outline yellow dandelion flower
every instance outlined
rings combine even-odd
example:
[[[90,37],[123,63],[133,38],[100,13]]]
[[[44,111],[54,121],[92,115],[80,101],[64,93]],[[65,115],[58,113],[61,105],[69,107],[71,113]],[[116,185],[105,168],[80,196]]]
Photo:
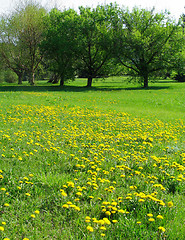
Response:
[[[111,215],[111,212],[110,211],[106,211],[105,214],[109,216]]]
[[[62,196],[66,197],[67,196],[67,192],[66,194],[63,190],[61,193]]]
[[[94,227],[88,226],[87,225],[87,229],[89,232],[93,232],[94,231],[93,228]]]
[[[141,221],[138,221],[135,223],[140,224],[141,224]]]
[[[153,217],[153,214],[150,213],[146,215],[149,217]]]
[[[35,213],[38,214],[41,212],[38,210],[36,210]]]
[[[102,219],[98,221],[98,224],[104,225],[105,224],[104,219],[103,221]]]
[[[6,222],[2,222],[2,225],[6,225]]]
[[[162,215],[158,215],[157,218],[159,219],[163,219],[163,216]]]
[[[148,219],[150,222],[154,222],[156,220],[154,218],[150,218]]]
[[[31,194],[29,193],[25,193],[26,196],[31,196]]]
[[[33,214],[31,214],[31,217],[33,218],[37,217]]]
[[[65,208],[69,208],[69,205],[65,204],[61,207]]]
[[[157,230],[162,230],[160,231],[165,232],[165,228],[161,226],[157,228],[159,229]]]
[[[132,198],[133,197],[128,196],[124,199],[131,200]]]
[[[174,205],[172,201],[171,201],[167,203],[168,207],[173,207]]]
[[[4,227],[0,226],[0,231],[4,231]]]
[[[119,221],[115,220],[112,220],[113,223],[117,223]]]
[[[106,235],[103,233],[100,235],[103,237]]]
[[[7,203],[5,203],[4,206],[9,207],[7,206],[11,206]]]
[[[110,225],[112,223],[108,220],[110,219],[104,218],[103,219],[105,223],[105,224]]]
[[[121,209],[119,210],[117,211],[121,213],[126,213],[126,211],[122,209]]]
[[[100,228],[101,230],[105,230],[107,229],[103,226],[101,226]]]
[[[75,210],[80,211],[80,207],[76,206],[75,205]]]

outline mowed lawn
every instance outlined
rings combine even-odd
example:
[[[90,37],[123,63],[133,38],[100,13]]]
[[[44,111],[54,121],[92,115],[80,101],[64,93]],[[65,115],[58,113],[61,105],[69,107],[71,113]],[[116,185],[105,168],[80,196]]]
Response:
[[[86,80],[81,79],[68,83],[62,88],[43,82],[38,82],[36,86],[28,86],[25,82],[22,86],[0,84],[0,239],[26,240],[59,239],[149,239],[184,239],[185,233],[185,112],[185,83],[177,83],[169,79],[151,84],[147,90],[136,84],[125,84],[125,78],[112,77],[105,80],[94,82],[92,88],[85,88]]]

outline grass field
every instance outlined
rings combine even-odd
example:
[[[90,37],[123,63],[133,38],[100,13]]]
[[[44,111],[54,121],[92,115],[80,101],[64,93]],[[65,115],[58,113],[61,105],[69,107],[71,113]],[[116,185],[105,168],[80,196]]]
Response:
[[[142,89],[138,85],[126,84],[122,78],[110,78],[103,81],[94,82],[92,89],[85,88],[86,82],[82,79],[69,83],[62,89],[58,86],[52,86],[45,82],[38,82],[36,86],[28,86],[25,82],[22,86],[0,84],[0,213],[0,239],[20,240],[89,239],[142,239],[146,240],[161,239],[184,239],[185,233],[185,108],[185,83],[176,83],[170,80],[152,83],[148,89]]]

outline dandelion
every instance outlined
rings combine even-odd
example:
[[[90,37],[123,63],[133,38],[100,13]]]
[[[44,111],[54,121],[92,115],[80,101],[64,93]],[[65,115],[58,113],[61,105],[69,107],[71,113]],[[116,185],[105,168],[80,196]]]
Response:
[[[159,219],[163,219],[163,216],[162,215],[158,215],[157,218]]]
[[[157,228],[159,229],[157,230],[163,231],[161,232],[165,232],[165,228],[161,226]]]
[[[69,205],[65,204],[61,207],[65,208],[69,208]]]
[[[149,214],[151,213],[147,214],[148,217],[153,217],[153,214]]]
[[[135,222],[139,225],[141,224],[141,221],[139,221]]]
[[[0,226],[0,231],[4,231],[4,227]]]
[[[105,214],[109,216],[111,215],[111,212],[110,211],[106,211]]]
[[[148,219],[150,222],[154,222],[156,220],[154,218],[150,218]]]
[[[7,206],[11,206],[7,203],[5,203],[4,206],[9,207]]]
[[[5,238],[2,240],[11,240],[9,238]]]
[[[61,193],[62,196],[66,197],[67,196],[67,192],[66,194],[63,190]]]
[[[171,201],[167,203],[168,207],[173,207],[174,205],[172,201]]]
[[[101,220],[98,221],[99,224],[104,225],[105,223],[105,221],[101,219]]]
[[[2,222],[2,225],[6,225],[6,222]]]
[[[107,229],[103,226],[99,228],[102,230],[106,230]]]
[[[103,219],[105,223],[105,224],[110,225],[112,223],[108,220],[110,219],[104,218]]]
[[[80,207],[75,206],[75,210],[80,211]]]
[[[103,237],[106,235],[103,233],[100,235]]]
[[[29,193],[25,193],[26,196],[31,196],[31,194]]]
[[[117,223],[119,221],[115,220],[112,220],[113,223]]]
[[[87,225],[87,229],[89,232],[93,232],[94,231],[93,228],[94,227],[88,226]]]
[[[41,212],[39,210],[35,210],[35,213],[38,214]]]
[[[131,200],[132,198],[133,197],[128,196],[124,199]]]
[[[77,192],[76,194],[77,196],[81,196],[83,194],[81,192]]]

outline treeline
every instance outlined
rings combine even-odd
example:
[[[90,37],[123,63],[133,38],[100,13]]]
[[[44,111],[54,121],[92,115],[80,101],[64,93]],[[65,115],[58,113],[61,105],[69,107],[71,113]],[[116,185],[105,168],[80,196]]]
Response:
[[[2,15],[0,21],[0,64],[1,72],[5,71],[11,79],[11,73],[16,74],[19,85],[24,80],[28,80],[31,84],[35,84],[35,75],[49,78],[49,81],[55,83],[59,81],[61,86],[68,80],[77,77],[83,77],[87,78],[87,86],[90,87],[94,78],[105,77],[112,75],[124,74],[136,78],[144,87],[148,87],[149,80],[153,78],[169,76],[174,74],[181,79],[184,74],[184,46],[183,17],[177,24],[167,12],[156,13],[154,9],[150,10],[142,9],[135,7],[130,11],[126,8],[120,7],[116,4],[102,5],[92,8],[79,7],[79,12],[72,9],[61,10],[54,8],[49,12],[44,8],[33,1],[29,1],[24,4],[20,4],[15,11],[8,15]]]

